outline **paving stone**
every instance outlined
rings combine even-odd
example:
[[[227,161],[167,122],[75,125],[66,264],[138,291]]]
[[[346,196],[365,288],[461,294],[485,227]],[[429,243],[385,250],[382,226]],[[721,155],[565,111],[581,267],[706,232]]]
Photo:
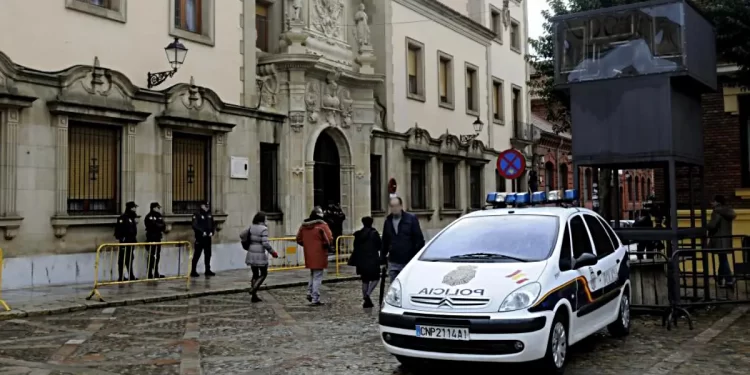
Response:
[[[76,311],[60,315],[32,317],[0,322],[0,374],[34,375],[33,370],[43,370],[45,374],[80,374],[84,368],[104,374],[128,374],[149,375],[201,373],[206,374],[351,375],[411,375],[400,368],[395,359],[384,351],[379,339],[376,309],[362,310],[358,281],[325,285],[322,292],[326,306],[311,307],[306,303],[306,287],[269,290],[261,293],[262,303],[251,303],[247,293],[211,295],[192,300],[182,300],[118,307],[108,311],[98,310]],[[568,375],[643,375],[665,363],[666,358],[679,359],[679,364],[665,367],[670,375],[719,374],[746,374],[750,359],[750,316],[743,315],[714,337],[706,334],[732,311],[732,307],[696,312],[694,330],[688,330],[684,323],[669,332],[663,328],[659,316],[634,317],[632,334],[624,339],[615,339],[601,332],[571,348]],[[441,363],[423,368],[429,373],[451,370],[479,374],[525,372],[521,366]],[[710,340],[702,343],[704,335]]]

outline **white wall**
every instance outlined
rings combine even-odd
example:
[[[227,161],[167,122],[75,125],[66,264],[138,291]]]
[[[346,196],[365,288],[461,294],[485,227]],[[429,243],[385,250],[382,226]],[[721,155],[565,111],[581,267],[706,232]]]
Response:
[[[393,1],[392,6],[392,43],[393,49],[392,58],[393,72],[390,84],[394,85],[393,96],[389,105],[393,110],[395,131],[403,133],[418,123],[420,128],[425,129],[434,137],[444,134],[448,128],[451,134],[474,134],[472,123],[476,120],[475,116],[466,114],[465,61],[478,67],[479,101],[480,118],[485,124],[489,124],[486,75],[487,67],[487,50],[486,46],[455,31],[447,28],[433,21],[427,21],[425,17]],[[425,102],[407,99],[406,64],[406,37],[424,44],[425,94]],[[453,56],[453,78],[455,110],[450,110],[438,106],[438,50]],[[488,145],[486,128],[478,138]]]
[[[134,81],[135,85],[145,87],[147,72],[170,70],[163,48],[174,39],[169,35],[170,11],[170,1],[127,0],[127,21],[123,23],[66,8],[66,0],[3,0],[0,9],[0,49],[16,63],[43,71],[56,71],[78,64],[92,64],[94,57],[98,56],[103,66],[122,72]],[[184,65],[177,74],[155,89],[163,89],[177,83],[190,81],[190,77],[194,76],[196,84],[214,89],[225,102],[239,104],[242,87],[240,79],[240,68],[242,61],[239,48],[241,37],[239,21],[242,10],[242,1],[215,1],[215,46],[210,46],[189,41],[182,41],[189,50]]]

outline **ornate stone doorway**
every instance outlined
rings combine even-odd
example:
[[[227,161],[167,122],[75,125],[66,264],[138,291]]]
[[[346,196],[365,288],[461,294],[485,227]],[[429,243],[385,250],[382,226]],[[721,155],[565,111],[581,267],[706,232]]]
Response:
[[[336,203],[341,204],[341,163],[337,145],[335,141],[328,131],[324,131],[319,135],[315,144],[314,153],[314,186],[313,191],[314,201],[314,205],[324,207],[331,203]]]

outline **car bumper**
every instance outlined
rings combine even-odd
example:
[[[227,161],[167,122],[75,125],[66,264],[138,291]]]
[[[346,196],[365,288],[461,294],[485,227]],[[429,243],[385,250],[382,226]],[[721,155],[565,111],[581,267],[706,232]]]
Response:
[[[387,351],[391,354],[417,358],[456,361],[497,362],[527,362],[544,358],[553,314],[546,313],[530,314],[522,318],[496,318],[490,314],[465,316],[428,314],[391,308],[380,313],[379,318],[381,339]],[[461,341],[434,339],[416,337],[416,325],[451,326],[469,328],[470,337],[469,341]]]

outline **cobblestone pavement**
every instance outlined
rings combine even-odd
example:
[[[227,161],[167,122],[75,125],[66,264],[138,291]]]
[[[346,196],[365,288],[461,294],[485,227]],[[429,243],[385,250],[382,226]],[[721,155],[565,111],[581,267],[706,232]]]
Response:
[[[385,375],[407,375],[382,348],[378,336],[376,311],[365,311],[360,306],[358,282],[323,285],[324,307],[307,307],[304,288],[270,290],[261,294],[264,302],[252,305],[247,294],[225,295],[151,304],[82,311],[61,315],[12,320],[0,322],[0,374],[37,375],[88,374],[99,375],[124,374],[152,375],[186,374]],[[697,314],[694,331],[690,331],[684,324],[670,332],[662,328],[658,317],[635,318],[632,335],[624,340],[613,339],[605,334],[597,335],[574,347],[568,375],[699,374],[746,374],[750,359],[750,317],[737,309],[726,308]],[[499,373],[487,367],[472,367],[474,374]],[[469,365],[458,365],[463,370]]]

